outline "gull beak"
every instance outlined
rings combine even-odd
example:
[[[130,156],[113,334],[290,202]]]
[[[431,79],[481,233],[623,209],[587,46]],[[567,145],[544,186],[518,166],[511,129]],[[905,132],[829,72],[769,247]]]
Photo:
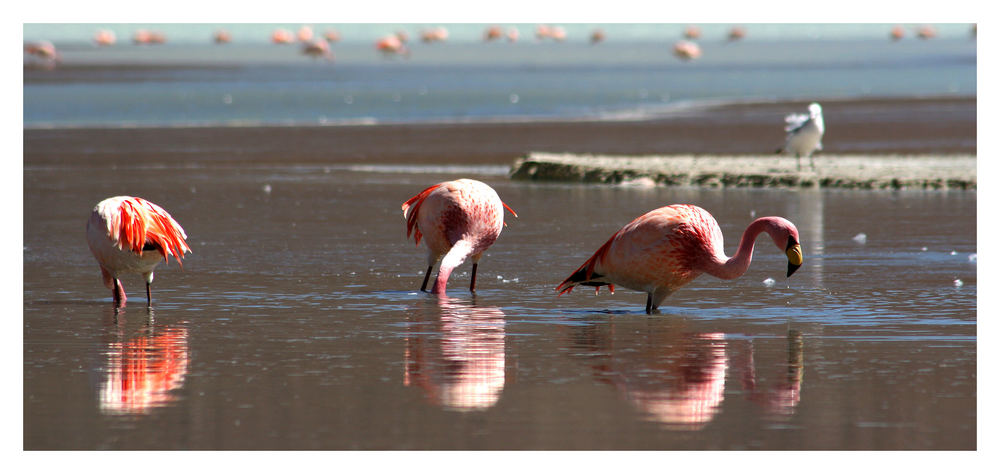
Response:
[[[803,263],[803,258],[801,246],[790,239],[788,247],[786,249],[786,255],[788,259],[788,268],[786,277],[790,277]]]

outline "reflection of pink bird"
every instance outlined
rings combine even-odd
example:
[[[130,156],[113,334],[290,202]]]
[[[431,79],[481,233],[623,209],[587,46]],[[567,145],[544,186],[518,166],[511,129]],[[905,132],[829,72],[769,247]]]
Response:
[[[333,56],[331,52],[329,44],[325,39],[319,38],[319,39],[308,41],[304,43],[302,52],[306,55],[315,58],[324,58],[329,61],[333,60]]]
[[[176,390],[181,388],[188,373],[189,359],[188,332],[186,328],[158,328],[157,334],[145,335],[123,342],[115,342],[108,345],[105,351],[107,359],[106,378],[101,384],[99,394],[101,412],[115,414],[146,414],[155,408],[170,405],[178,399]]]
[[[151,283],[154,277],[153,270],[161,261],[167,261],[171,254],[180,264],[184,253],[191,251],[186,243],[184,230],[165,210],[153,203],[137,197],[119,196],[103,200],[95,206],[87,226],[88,245],[100,266],[105,286],[112,290],[116,308],[125,307],[126,294],[119,278],[122,274],[140,273],[146,281],[147,304],[151,305]]]
[[[497,404],[505,384],[505,314],[497,307],[468,305],[453,299],[445,297],[438,299],[439,313],[420,320],[420,330],[406,338],[404,385],[421,387],[431,402],[450,410],[463,411],[484,410]],[[440,337],[430,336],[424,323],[433,324]]]
[[[695,43],[682,40],[675,43],[673,51],[674,55],[679,58],[686,61],[699,58],[702,54],[699,46]]]
[[[433,265],[441,258],[441,264],[432,292],[442,296],[446,294],[446,285],[452,271],[467,259],[473,261],[470,291],[475,291],[476,273],[481,254],[497,240],[504,224],[504,207],[516,217],[517,213],[503,203],[493,188],[479,181],[468,179],[460,179],[433,185],[402,204],[402,209],[407,222],[407,238],[412,234],[418,246],[422,236],[428,248],[428,268],[420,291],[425,291]]]
[[[767,233],[777,247],[785,253],[789,262],[786,276],[791,276],[802,263],[802,255],[797,228],[792,223],[782,217],[761,217],[752,222],[744,232],[736,255],[730,258],[724,254],[722,233],[715,218],[701,207],[679,204],[656,209],[637,218],[614,234],[594,255],[557,287],[560,294],[569,293],[576,285],[594,286],[596,290],[607,284],[613,293],[615,284],[647,293],[646,313],[651,314],[665,298],[704,272],[722,279],[734,279],[744,274],[750,264],[755,240],[760,233]]]

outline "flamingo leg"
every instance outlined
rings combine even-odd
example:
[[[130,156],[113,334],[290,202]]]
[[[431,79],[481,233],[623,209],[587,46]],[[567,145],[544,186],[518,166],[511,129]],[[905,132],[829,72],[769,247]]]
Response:
[[[151,285],[148,281],[146,284],[147,305],[147,307],[151,307]]]
[[[429,265],[425,273],[425,276],[420,290],[421,292],[425,292],[433,266],[434,265]]]
[[[123,287],[119,279],[115,278],[113,280],[113,299],[115,308],[121,308],[125,307],[127,298]]]
[[[646,314],[652,314],[653,305],[652,302],[652,293],[650,292],[651,293],[647,293],[647,297],[646,308],[645,310]]]
[[[477,271],[478,263],[473,263],[472,267],[472,271],[470,288],[470,292],[475,292],[476,276]]]

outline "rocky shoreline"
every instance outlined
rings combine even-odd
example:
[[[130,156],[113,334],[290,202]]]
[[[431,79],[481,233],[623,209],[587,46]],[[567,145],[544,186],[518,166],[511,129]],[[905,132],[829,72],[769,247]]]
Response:
[[[800,171],[794,157],[778,155],[747,156],[694,155],[649,156],[622,156],[542,153],[531,153],[513,163],[510,177],[516,180],[645,185],[713,187],[782,187],[786,188],[809,187],[858,189],[949,189],[974,190],[977,186],[976,156],[972,155],[818,155],[814,157],[815,169],[811,168],[808,159],[803,159]]]

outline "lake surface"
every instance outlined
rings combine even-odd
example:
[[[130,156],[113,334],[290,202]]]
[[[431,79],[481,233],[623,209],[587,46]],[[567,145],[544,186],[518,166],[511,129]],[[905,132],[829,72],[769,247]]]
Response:
[[[535,42],[413,44],[409,58],[381,56],[369,42],[333,45],[334,62],[316,61],[302,55],[298,45],[245,44],[175,44],[136,47],[124,41],[106,49],[87,44],[58,44],[63,61],[55,68],[36,68],[26,55],[23,83],[24,127],[94,127],[308,125],[573,120],[627,120],[670,116],[706,106],[747,101],[820,101],[847,98],[941,96],[969,97],[977,95],[977,42],[969,36],[890,42],[885,34],[877,39],[755,39],[729,43],[719,37],[700,41],[704,56],[688,63],[671,56],[674,40],[622,40],[615,36],[600,44]]]
[[[103,166],[76,162],[24,168],[24,449],[638,449],[642,450],[927,449],[977,449],[977,193],[645,188],[509,182],[504,167],[228,165],[135,164],[116,168],[113,181]],[[657,315],[644,315],[645,295],[625,289],[595,296],[582,288],[558,298],[554,289],[618,228],[646,211],[671,203],[694,203],[712,212],[720,222],[730,254],[753,216],[782,215],[798,224],[805,255],[805,266],[786,280],[784,256],[761,238],[748,274],[729,283],[704,275],[666,300]],[[490,183],[518,214],[480,262],[476,295],[468,293],[468,264],[452,274],[448,300],[419,292],[426,252],[406,239],[400,204],[432,183],[468,176]],[[159,266],[153,288],[154,309],[147,311],[139,276],[122,280],[130,298],[126,310],[116,315],[85,240],[84,224],[94,203],[114,194],[141,195],[165,207],[186,229],[192,250],[181,269],[174,263]]]

